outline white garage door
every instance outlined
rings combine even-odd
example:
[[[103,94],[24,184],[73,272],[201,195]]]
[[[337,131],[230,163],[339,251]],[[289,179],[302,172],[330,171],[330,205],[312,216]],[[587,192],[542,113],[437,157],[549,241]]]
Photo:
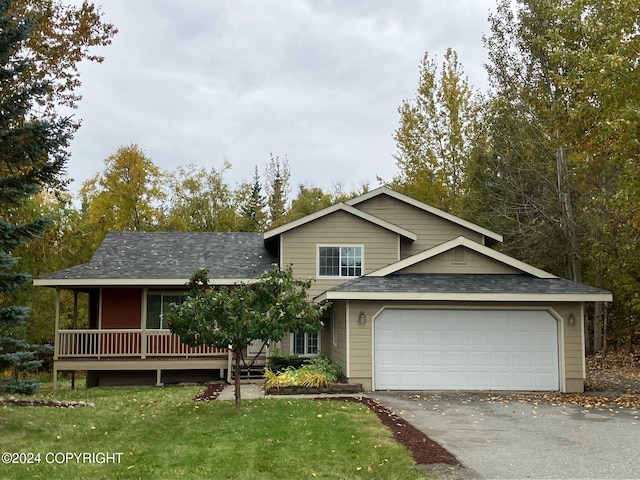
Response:
[[[545,311],[469,310],[401,310],[387,309],[375,319],[375,389],[383,390],[559,390],[557,320]]]

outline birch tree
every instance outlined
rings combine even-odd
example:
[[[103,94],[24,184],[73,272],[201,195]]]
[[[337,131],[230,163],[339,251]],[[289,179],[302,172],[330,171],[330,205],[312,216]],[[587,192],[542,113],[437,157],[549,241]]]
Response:
[[[460,213],[465,192],[465,176],[466,162],[469,157],[476,125],[477,109],[476,95],[469,84],[455,51],[448,48],[439,71],[436,61],[425,54],[420,65],[418,89],[414,99],[404,101],[398,110],[400,115],[400,125],[394,135],[398,151],[394,156],[400,173],[392,180],[392,186],[412,197],[453,213]]]

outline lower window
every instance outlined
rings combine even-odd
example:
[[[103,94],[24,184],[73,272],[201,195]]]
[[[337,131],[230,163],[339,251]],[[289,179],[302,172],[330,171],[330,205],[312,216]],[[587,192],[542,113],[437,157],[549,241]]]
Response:
[[[292,340],[293,344],[292,347],[293,353],[300,355],[306,356],[317,355],[319,350],[319,337],[317,333],[296,333],[292,335]]]
[[[147,310],[146,329],[167,329],[168,327],[167,323],[164,319],[164,312],[168,309],[170,304],[174,303],[179,304],[185,300],[186,296],[181,293],[160,293],[150,292],[147,296]]]

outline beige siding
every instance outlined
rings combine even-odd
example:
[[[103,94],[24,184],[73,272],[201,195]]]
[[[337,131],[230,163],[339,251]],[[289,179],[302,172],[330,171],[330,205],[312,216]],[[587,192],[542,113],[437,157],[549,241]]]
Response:
[[[348,373],[349,381],[353,383],[362,383],[365,388],[371,388],[373,373],[373,341],[372,336],[374,316],[386,307],[421,308],[428,307],[432,308],[457,306],[470,309],[477,308],[550,308],[551,313],[555,316],[560,316],[562,320],[559,324],[558,337],[560,344],[560,356],[559,360],[560,374],[560,389],[569,392],[583,391],[584,386],[581,324],[582,307],[580,303],[553,303],[548,305],[515,303],[510,302],[498,303],[467,302],[463,304],[459,302],[417,302],[409,304],[405,302],[364,302],[350,301],[349,306],[350,350],[349,360],[350,368]],[[358,323],[359,312],[364,312],[367,317],[367,322],[364,326]],[[569,326],[566,321],[572,312],[576,320],[575,326]]]
[[[401,260],[405,258],[457,237],[463,236],[484,245],[483,235],[441,218],[418,208],[386,195],[381,195],[358,204],[355,207],[415,233],[419,238],[414,242],[402,242]],[[384,197],[384,199],[377,198]]]
[[[346,359],[346,302],[334,302],[331,311],[331,320],[325,325],[324,332],[326,332],[326,342],[323,335],[323,343],[321,346],[322,353],[333,362],[341,367],[345,373],[347,368]],[[337,338],[336,346],[333,343],[333,335],[334,323],[336,328]]]
[[[398,260],[398,235],[383,228],[342,211],[331,214],[282,234],[281,238],[282,266],[292,265],[294,277],[317,279],[317,245],[360,245],[364,246],[363,255],[364,271],[367,273],[385,266]],[[349,280],[349,278],[326,280],[318,279],[312,286],[309,293],[310,299],[332,287]]]
[[[479,253],[461,246],[401,270],[399,273],[449,273],[472,274],[515,274],[523,272],[510,266]],[[459,252],[463,252],[462,256]]]

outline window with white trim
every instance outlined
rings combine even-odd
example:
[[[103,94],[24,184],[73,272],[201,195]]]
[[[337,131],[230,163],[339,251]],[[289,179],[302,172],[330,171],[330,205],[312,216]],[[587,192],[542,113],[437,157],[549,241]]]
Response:
[[[318,277],[357,277],[363,274],[363,246],[318,246]]]
[[[319,349],[319,337],[318,333],[294,333],[292,336],[292,349],[293,353],[303,356],[311,356],[318,355]]]
[[[186,298],[185,294],[181,293],[171,293],[149,292],[147,295],[147,308],[146,329],[165,329],[169,328],[164,319],[164,314],[172,303],[181,304]]]

